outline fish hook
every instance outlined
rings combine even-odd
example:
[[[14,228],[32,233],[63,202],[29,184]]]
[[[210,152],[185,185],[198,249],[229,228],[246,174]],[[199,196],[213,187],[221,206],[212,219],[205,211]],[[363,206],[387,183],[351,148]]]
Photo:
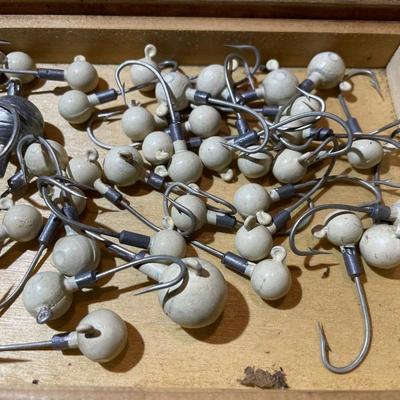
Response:
[[[358,298],[363,318],[364,330],[364,337],[362,346],[360,351],[353,361],[346,365],[341,367],[339,367],[332,365],[329,359],[329,352],[331,351],[326,336],[322,323],[318,322],[318,328],[320,336],[320,350],[321,360],[325,368],[334,373],[343,374],[350,372],[359,366],[363,361],[367,355],[369,350],[372,336],[372,327],[369,309],[360,275],[362,274],[362,267],[357,258],[354,245],[350,246],[342,246],[341,250],[345,263],[348,274],[355,283]]]

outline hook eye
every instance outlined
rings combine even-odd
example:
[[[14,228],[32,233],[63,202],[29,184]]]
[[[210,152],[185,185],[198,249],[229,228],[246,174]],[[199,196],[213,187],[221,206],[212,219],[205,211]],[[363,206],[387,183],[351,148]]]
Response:
[[[50,307],[48,306],[43,306],[43,308],[42,306],[37,314],[36,319],[36,320],[38,324],[43,324],[47,322],[52,318],[53,314],[53,313]]]

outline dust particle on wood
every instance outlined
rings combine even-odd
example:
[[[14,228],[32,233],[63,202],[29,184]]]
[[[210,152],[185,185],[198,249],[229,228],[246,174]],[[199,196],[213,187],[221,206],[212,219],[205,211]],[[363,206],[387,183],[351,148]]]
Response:
[[[265,389],[288,389],[289,387],[287,383],[286,376],[282,368],[272,371],[272,373],[267,370],[265,370],[249,366],[244,369],[245,377],[237,381],[242,385],[250,387],[255,387]]]
[[[33,379],[32,382],[32,384],[36,385],[39,384],[39,380],[37,379]]]

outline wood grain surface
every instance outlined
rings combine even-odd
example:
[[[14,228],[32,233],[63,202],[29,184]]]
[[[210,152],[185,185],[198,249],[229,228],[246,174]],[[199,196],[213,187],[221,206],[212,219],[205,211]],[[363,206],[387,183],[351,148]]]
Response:
[[[121,17],[99,16],[24,16],[1,15],[0,20],[0,39],[12,41],[10,46],[0,46],[1,51],[7,52],[15,49],[28,52],[35,59],[45,62],[70,62],[74,55],[82,53],[92,62],[102,64],[118,63],[126,59],[143,57],[143,47],[150,42],[157,46],[160,59],[177,58],[184,65],[204,65],[218,61],[230,51],[223,45],[243,43],[256,45],[265,58],[276,58],[284,65],[290,67],[301,67],[307,65],[312,56],[327,49],[338,52],[346,59],[347,65],[368,68],[385,68],[400,44],[400,24],[396,22],[356,21],[311,20],[224,18]]]
[[[20,299],[0,317],[1,343],[46,339],[56,332],[71,330],[88,311],[106,307],[115,311],[128,322],[129,340],[127,349],[114,361],[104,365],[92,363],[74,350],[63,354],[53,351],[14,353],[2,353],[0,360],[0,387],[4,389],[26,388],[28,392],[15,392],[15,398],[21,398],[32,389],[60,386],[91,387],[96,390],[101,387],[132,388],[139,391],[139,398],[169,398],[156,395],[148,397],[140,390],[153,389],[246,389],[238,383],[247,365],[263,368],[284,368],[291,389],[308,390],[369,390],[400,389],[398,375],[400,367],[400,324],[397,316],[400,310],[399,284],[400,270],[382,272],[366,267],[365,287],[372,315],[373,339],[370,353],[360,368],[344,376],[334,375],[323,368],[320,361],[316,321],[323,321],[332,349],[332,361],[339,365],[350,361],[358,351],[362,338],[362,324],[353,284],[346,274],[338,251],[334,248],[331,255],[302,258],[289,253],[287,261],[293,280],[292,289],[284,299],[276,302],[264,302],[252,291],[248,280],[226,269],[210,256],[190,248],[187,254],[204,257],[220,267],[228,283],[228,300],[222,317],[210,327],[197,330],[183,329],[171,322],[162,312],[155,293],[134,297],[134,291],[148,284],[148,280],[137,271],[124,271],[95,289],[75,294],[73,307],[64,317],[45,326],[39,326],[25,310]],[[33,92],[28,96],[43,112],[46,122],[45,135],[63,143],[71,157],[81,155],[91,144],[82,127],[72,127],[60,118],[57,111],[57,97],[66,90],[64,84],[36,82],[26,89]],[[365,131],[381,126],[395,118],[384,70],[376,70],[384,97],[380,98],[370,86],[367,78],[354,77],[354,91],[348,97],[351,109]],[[33,242],[28,244],[9,243],[1,249],[0,290],[4,294],[10,285],[19,278],[33,256],[37,245]],[[117,230],[125,228],[143,233],[152,233],[127,213],[117,210],[97,196],[89,201],[84,217],[85,221],[99,223]],[[161,196],[139,184],[124,191],[136,208],[157,223],[161,221]],[[322,192],[317,199],[318,204],[334,201],[357,205],[372,196],[361,188],[338,185]],[[210,172],[206,172],[200,182],[201,188],[232,201],[235,190],[247,180],[242,176],[229,185]],[[234,235],[207,228],[198,237],[223,251],[234,250]],[[98,136],[114,143],[127,143],[120,130],[119,121],[100,126]],[[382,175],[398,180],[400,163],[397,153],[387,152]],[[102,78],[100,87],[114,86],[112,66],[102,65],[97,67]],[[342,115],[333,92],[324,92],[329,110]],[[315,246],[308,227],[298,238],[299,247]],[[121,263],[104,251],[100,269],[106,269]],[[47,215],[33,184],[27,201],[39,207]],[[346,162],[339,161],[335,172],[361,176],[349,168]],[[154,110],[154,100],[135,93],[132,97]],[[399,200],[395,190],[385,190],[386,205]],[[50,259],[47,255],[40,270],[51,270]],[[268,188],[275,184],[272,179],[257,180]],[[183,67],[188,74],[195,74],[199,69],[195,67]],[[73,398],[88,398],[86,391],[79,391]],[[287,241],[277,237],[276,242],[288,248]],[[328,266],[331,270],[328,278],[321,277]],[[321,167],[316,167],[309,173],[319,175]],[[296,69],[299,78],[304,77],[304,70]],[[0,190],[5,188],[5,179],[0,182]],[[120,100],[106,107],[122,104]],[[324,216],[318,215],[315,224]],[[14,171],[10,166],[8,176]]]

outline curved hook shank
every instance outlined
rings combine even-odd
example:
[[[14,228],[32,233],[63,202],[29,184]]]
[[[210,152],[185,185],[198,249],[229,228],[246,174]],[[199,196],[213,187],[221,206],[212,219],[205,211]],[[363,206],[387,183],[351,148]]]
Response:
[[[179,267],[179,273],[172,279],[166,282],[158,283],[135,293],[135,295],[139,295],[155,291],[169,288],[174,286],[182,282],[185,277],[187,273],[187,267],[185,263],[180,259],[176,257],[165,255],[159,255],[155,256],[146,256],[143,258],[135,260],[114,268],[101,273],[97,273],[95,279],[97,281],[104,277],[108,276],[113,275],[118,272],[132,267],[137,268],[142,265],[153,262],[168,262],[177,264]]]
[[[161,74],[159,70],[150,64],[139,60],[127,60],[118,66],[115,72],[115,80],[123,98],[125,104],[127,104],[125,93],[124,86],[121,82],[120,77],[121,71],[126,67],[132,65],[138,65],[148,69],[155,75],[163,89],[165,95],[167,106],[169,110],[172,123],[177,123],[177,116],[176,116],[172,98],[173,97],[170,89],[167,83],[164,78]]]
[[[368,353],[370,346],[372,335],[372,330],[370,314],[364,289],[360,277],[358,276],[353,278],[356,285],[357,293],[363,317],[364,327],[364,340],[360,351],[354,360],[348,365],[341,367],[334,366],[330,363],[329,356],[329,352],[330,350],[322,324],[318,322],[318,327],[320,335],[320,344],[321,360],[325,368],[334,373],[341,374],[350,372],[359,366],[363,361]]]

